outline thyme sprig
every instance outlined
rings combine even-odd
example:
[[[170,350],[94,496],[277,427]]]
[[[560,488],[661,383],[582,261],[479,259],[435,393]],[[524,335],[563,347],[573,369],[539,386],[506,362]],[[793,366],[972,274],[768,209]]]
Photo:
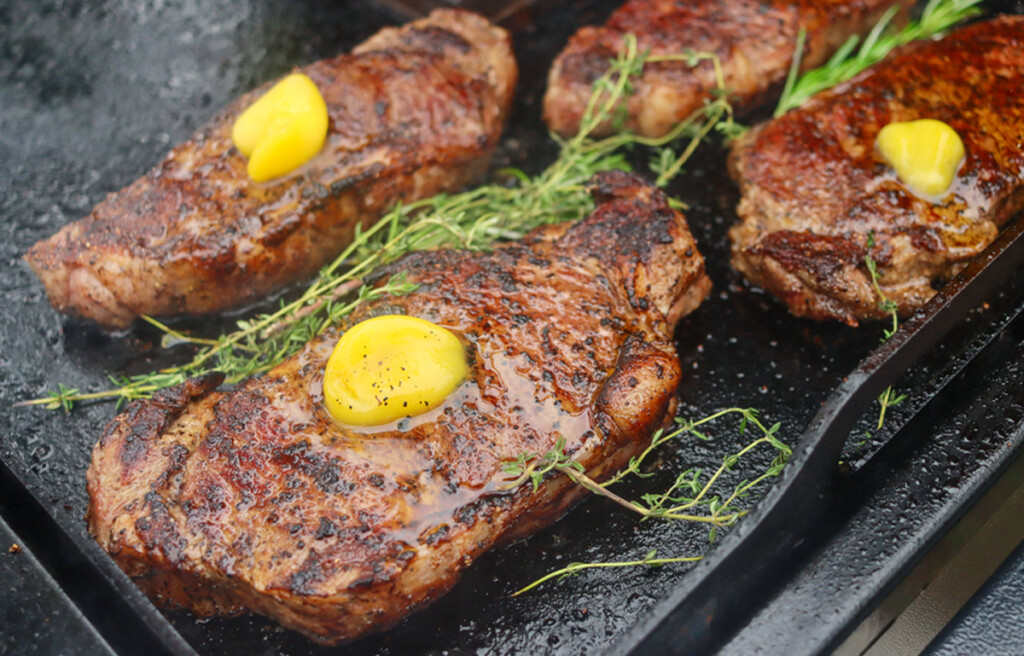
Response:
[[[719,61],[713,55],[689,51],[676,55],[654,56],[639,50],[635,36],[626,35],[623,52],[610,63],[609,70],[596,81],[577,134],[570,139],[557,138],[560,154],[548,168],[533,178],[517,168],[504,169],[504,176],[511,184],[496,182],[456,194],[444,194],[394,207],[369,229],[357,229],[352,243],[328,266],[302,295],[273,312],[237,322],[237,330],[210,340],[187,336],[147,317],[148,321],[165,333],[165,344],[189,344],[197,349],[190,362],[143,375],[111,377],[113,389],[88,393],[62,386],[44,397],[20,403],[68,411],[79,401],[115,400],[119,403],[150,396],[156,391],[209,371],[223,372],[229,384],[272,368],[366,301],[411,292],[414,286],[397,277],[379,288],[361,284],[361,279],[378,267],[413,251],[437,248],[487,249],[498,241],[518,238],[538,226],[583,218],[594,206],[586,187],[594,173],[615,169],[630,170],[625,151],[635,146],[652,147],[658,186],[664,186],[678,175],[701,141],[716,127],[727,135],[736,130]],[[627,132],[596,140],[592,134],[603,123],[620,117],[636,77],[648,62],[683,61],[692,66],[709,59],[714,62],[718,84],[717,95],[661,138],[647,138]],[[669,144],[684,138],[677,153]],[[355,300],[346,300],[353,287],[357,288]]]
[[[888,297],[881,289],[879,283],[880,275],[875,261],[871,253],[876,244],[874,232],[870,230],[867,235],[865,261],[874,291],[878,297],[877,305],[881,311],[889,314],[891,318],[891,328],[883,329],[883,335],[882,342],[888,341],[898,330],[899,325],[898,308],[897,304]]]
[[[517,596],[529,591],[553,579],[560,581],[578,574],[586,569],[604,568],[649,567],[654,568],[669,564],[684,562],[694,562],[701,560],[704,556],[694,556],[657,558],[657,549],[651,549],[642,559],[629,561],[603,562],[574,562],[563,568],[551,572],[512,594],[512,596]]]
[[[875,245],[875,236],[873,231],[869,231],[867,237],[867,251],[865,255],[865,263],[869,273],[872,285],[878,298],[878,306],[881,311],[891,314],[891,328],[884,328],[882,342],[888,341],[891,337],[895,335],[899,328],[898,306],[881,289],[879,283],[879,274],[876,263],[871,255],[871,251]],[[884,426],[885,416],[888,408],[898,405],[906,399],[906,394],[896,394],[890,385],[878,398],[880,409],[876,430],[880,430]]]
[[[774,114],[777,118],[790,110],[800,106],[815,94],[848,80],[882,59],[894,49],[912,41],[942,36],[954,25],[979,13],[977,6],[983,0],[930,0],[924,9],[920,18],[895,31],[889,29],[898,7],[892,7],[884,14],[857,49],[859,37],[852,35],[824,66],[799,74],[806,36],[804,29],[799,32],[794,57],[784,89]]]
[[[740,500],[746,498],[759,484],[779,475],[792,453],[791,449],[778,438],[779,422],[767,427],[760,419],[758,411],[750,408],[727,408],[699,420],[675,419],[676,428],[670,431],[658,430],[644,451],[630,459],[628,465],[607,480],[599,483],[586,474],[583,467],[565,452],[565,439],[559,439],[554,448],[544,454],[526,452],[503,464],[503,470],[510,478],[505,489],[513,489],[529,481],[535,491],[545,477],[561,474],[596,495],[601,496],[640,516],[642,520],[654,519],[693,522],[710,525],[709,539],[714,542],[719,528],[730,527],[750,511],[737,505]],[[653,452],[666,443],[689,434],[706,441],[712,439],[698,428],[728,415],[740,415],[739,434],[745,436],[748,426],[755,426],[761,434],[738,451],[725,457],[717,469],[707,477],[700,468],[691,468],[677,475],[668,488],[658,493],[646,493],[638,500],[628,500],[608,488],[628,477],[646,478],[653,474],[643,470],[644,463]],[[716,486],[728,471],[732,471],[743,457],[766,444],[777,451],[769,467],[755,477],[738,482],[729,492],[716,493]],[[655,559],[655,552],[650,552],[643,560],[602,563],[575,563],[544,576],[515,594],[520,594],[552,579],[561,579],[588,568],[651,565],[698,560],[700,556]]]
[[[673,431],[658,430],[647,447],[640,455],[632,457],[627,466],[605,481],[600,483],[587,476],[580,464],[564,452],[565,440],[561,438],[553,449],[544,454],[532,453],[520,454],[517,460],[503,463],[503,471],[512,478],[505,487],[514,488],[529,480],[536,489],[542,479],[551,472],[561,473],[593,493],[608,499],[646,519],[682,520],[709,524],[715,527],[731,526],[748,511],[734,507],[736,501],[747,496],[752,489],[767,479],[778,475],[791,453],[791,449],[776,437],[780,424],[765,427],[754,408],[727,408],[696,421],[676,418],[676,427]],[[739,451],[726,457],[716,471],[705,480],[701,468],[689,469],[679,474],[669,488],[659,494],[644,494],[639,501],[628,501],[608,488],[630,476],[643,478],[651,475],[642,469],[642,465],[653,452],[664,444],[688,434],[707,440],[708,436],[697,429],[703,425],[730,414],[741,414],[740,435],[744,435],[748,425],[755,425],[762,434]],[[755,478],[742,481],[723,499],[711,491],[724,474],[733,469],[740,459],[765,443],[779,452],[770,467]]]

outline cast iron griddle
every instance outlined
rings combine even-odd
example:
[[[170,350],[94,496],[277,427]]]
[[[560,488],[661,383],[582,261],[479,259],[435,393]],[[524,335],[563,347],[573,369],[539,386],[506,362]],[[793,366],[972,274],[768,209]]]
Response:
[[[524,542],[482,557],[445,598],[386,633],[328,650],[259,617],[198,621],[187,612],[156,613],[88,536],[83,518],[86,505],[84,474],[92,445],[115,410],[112,405],[79,406],[71,415],[10,406],[17,401],[39,396],[60,383],[86,390],[104,389],[109,373],[146,371],[188,355],[157,350],[158,334],[143,327],[112,337],[85,323],[56,315],[20,256],[33,243],[87,213],[104,195],[133,181],[233,97],[296,66],[346,50],[396,18],[364,3],[187,0],[137,3],[15,0],[0,4],[0,134],[0,277],[8,303],[0,318],[0,427],[0,511],[31,530],[32,549],[78,550],[84,564],[74,573],[65,572],[57,581],[66,588],[77,575],[88,581],[103,609],[91,616],[122,651],[156,650],[221,654],[595,653],[617,642],[619,651],[631,649],[638,631],[687,575],[685,565],[656,570],[596,571],[512,599],[509,593],[568,562],[636,559],[656,547],[662,556],[703,554],[709,547],[705,528],[642,522],[596,498],[584,502],[559,523]],[[726,406],[757,407],[792,445],[836,384],[877,344],[882,328],[868,325],[858,330],[794,319],[770,299],[745,289],[729,268],[725,231],[735,218],[736,191],[725,177],[722,150],[710,146],[698,152],[688,173],[670,191],[691,204],[687,214],[716,286],[711,298],[679,327],[677,339],[685,373],[680,395],[682,415],[696,419]],[[600,22],[617,3],[609,0],[580,0],[547,6],[543,20],[514,34],[522,72],[516,112],[496,162],[539,170],[556,152],[539,119],[539,101],[549,62],[577,25]],[[958,458],[967,471],[974,465],[994,472],[1018,448],[1022,395],[1010,384],[1016,373],[976,375],[997,387],[963,382],[975,395],[1000,396],[1000,414],[981,418],[981,446]],[[663,488],[676,471],[695,466],[711,469],[741,445],[732,423],[712,428],[712,442],[690,440],[661,452],[657,477],[622,488],[627,497]],[[979,311],[902,384],[922,390],[990,325],[999,307]],[[885,432],[867,443],[858,437],[848,443],[845,460],[859,463],[881,448],[881,463],[913,461],[913,455],[890,446]],[[963,475],[924,495],[931,502],[965,502],[984,484]],[[234,317],[181,321],[176,327],[206,335],[231,327]],[[885,485],[850,486],[848,516]],[[732,474],[735,481],[754,473],[774,454],[764,451]],[[915,539],[913,520],[904,532],[898,523],[888,527],[894,541]],[[824,523],[804,541],[808,546],[826,540],[835,527]],[[1008,313],[1021,306],[1020,289],[1001,296]],[[939,413],[920,434],[936,435],[947,420]],[[960,392],[955,398],[970,409],[985,403]],[[1013,323],[994,340],[1019,339]],[[752,600],[771,591],[750,590]],[[72,595],[82,605],[84,590]],[[942,523],[924,523],[935,532]]]

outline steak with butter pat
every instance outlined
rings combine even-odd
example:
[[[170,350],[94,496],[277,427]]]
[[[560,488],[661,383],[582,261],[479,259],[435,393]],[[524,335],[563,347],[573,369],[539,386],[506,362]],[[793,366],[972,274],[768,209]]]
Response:
[[[566,453],[599,481],[626,465],[670,415],[681,374],[672,339],[676,321],[699,305],[711,287],[683,216],[669,206],[663,194],[626,172],[600,174],[592,185],[597,209],[580,223],[547,227],[489,253],[443,250],[412,253],[387,268],[381,279],[403,271],[418,287],[413,293],[363,304],[345,325],[334,327],[276,368],[227,392],[216,391],[218,377],[199,378],[132,404],[109,424],[95,449],[88,473],[89,529],[105,550],[159,603],[188,608],[201,615],[259,612],[327,643],[385,628],[453,587],[461,572],[487,549],[519,539],[558,519],[585,491],[561,475],[549,476],[535,493],[529,484],[510,489],[501,465],[525,452],[545,453],[564,437]],[[469,377],[439,408],[377,428],[347,428],[332,420],[323,404],[323,376],[326,362],[346,326],[375,315],[398,313],[427,319],[453,332],[464,343],[470,364]]]
[[[743,193],[737,211],[742,221],[730,230],[733,266],[752,283],[779,297],[796,316],[843,321],[854,326],[859,320],[886,317],[865,260],[869,252],[877,264],[879,289],[906,316],[934,295],[934,286],[956,274],[963,264],[983,251],[997,236],[1000,227],[1024,205],[1024,17],[1002,17],[959,29],[942,40],[912,43],[849,81],[812,98],[804,106],[757,127],[733,143],[729,170]],[[955,130],[965,146],[965,158],[948,190],[935,199],[921,198],[908,189],[878,152],[875,143],[880,129],[887,124],[928,118],[944,122]]]
[[[92,213],[33,246],[24,257],[45,287],[55,309],[115,328],[127,328],[136,317],[210,313],[249,304],[284,286],[310,277],[346,247],[358,226],[371,224],[399,201],[408,202],[460,188],[484,173],[507,116],[518,74],[507,33],[472,13],[443,9],[402,28],[386,28],[347,54],[311,64],[299,70],[313,80],[327,104],[329,126],[325,145],[313,159],[283,177],[259,184],[248,178],[246,160],[231,143],[233,121],[271,86],[244,95],[132,185],[107,197]]]

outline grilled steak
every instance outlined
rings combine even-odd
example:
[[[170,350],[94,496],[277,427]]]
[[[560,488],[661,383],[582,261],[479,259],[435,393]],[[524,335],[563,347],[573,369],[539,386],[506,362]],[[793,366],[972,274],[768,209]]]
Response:
[[[735,143],[729,166],[743,193],[738,210],[742,222],[731,230],[734,266],[753,283],[781,298],[795,315],[820,319],[835,319],[855,325],[859,319],[884,316],[865,261],[870,232],[876,245],[869,251],[878,266],[880,290],[906,315],[934,295],[933,283],[953,276],[961,265],[989,245],[1004,222],[1024,206],[1024,30],[1024,17],[1005,17],[961,29],[941,41],[913,43],[852,80],[810,100],[805,106],[756,128]],[[951,187],[936,204],[918,197],[906,189],[873,146],[880,129],[890,122],[937,118],[957,130],[967,154]]]
[[[386,269],[384,277],[403,271],[420,286],[412,293],[363,306],[347,325],[374,315],[404,313],[431,320],[455,332],[468,348],[471,376],[437,409],[383,428],[354,431],[334,423],[323,407],[322,381],[326,361],[346,325],[332,329],[275,369],[227,393],[216,391],[216,377],[198,378],[131,405],[109,424],[94,451],[88,477],[90,530],[102,546],[158,601],[204,614],[256,611],[328,643],[384,628],[448,590],[467,566],[485,550],[525,536],[558,518],[584,492],[562,476],[549,477],[535,493],[529,484],[511,490],[501,464],[525,452],[547,452],[564,436],[565,452],[601,480],[625,465],[671,412],[681,371],[672,341],[674,322],[701,303],[711,287],[683,217],[668,206],[664,195],[628,173],[600,175],[593,190],[599,206],[584,222],[544,228],[493,252],[431,251],[409,255]]]
[[[752,108],[777,95],[791,65],[800,28],[806,29],[806,45],[801,65],[808,69],[822,64],[851,34],[867,31],[892,6],[910,7],[914,0],[630,0],[613,13],[604,26],[581,28],[553,64],[544,101],[544,118],[550,128],[565,137],[576,133],[595,80],[608,70],[608,62],[623,51],[623,35],[636,34],[640,51],[650,50],[653,55],[679,55],[688,50],[715,53],[721,61],[725,85],[736,109]],[[707,60],[692,68],[682,61],[647,64],[628,101],[624,128],[650,137],[660,136],[703,105],[717,85],[713,62]],[[597,131],[603,134],[613,131],[609,121]]]
[[[232,145],[230,134],[234,119],[271,85],[244,95],[134,184],[109,196],[87,216],[30,249],[25,258],[43,282],[55,308],[113,327],[127,327],[139,314],[209,313],[245,304],[291,282],[311,276],[349,242],[356,226],[374,221],[398,200],[410,201],[462,186],[484,170],[502,129],[512,97],[517,71],[507,34],[474,14],[447,10],[397,29],[385,29],[348,54],[315,63],[300,70],[314,81],[327,102],[329,117],[328,139],[320,153],[293,173],[268,183],[256,184],[246,174],[246,160]]]

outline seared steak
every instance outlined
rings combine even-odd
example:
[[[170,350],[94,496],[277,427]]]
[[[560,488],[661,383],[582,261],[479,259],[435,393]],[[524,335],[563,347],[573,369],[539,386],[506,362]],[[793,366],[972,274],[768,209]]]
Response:
[[[327,102],[329,117],[327,143],[314,159],[285,177],[258,185],[246,176],[246,159],[231,145],[230,132],[236,117],[271,85],[244,95],[138,181],[111,195],[88,216],[34,246],[25,257],[44,284],[55,308],[113,327],[126,327],[140,314],[208,313],[246,304],[293,281],[311,276],[348,244],[357,225],[373,222],[398,200],[410,201],[462,186],[484,170],[504,124],[518,74],[507,34],[476,15],[447,9],[398,29],[386,28],[348,54],[301,68],[316,84]]]
[[[913,43],[850,81],[812,99],[802,107],[758,127],[735,143],[729,166],[743,193],[738,209],[742,222],[732,229],[733,266],[749,279],[783,300],[795,315],[820,319],[835,319],[855,325],[859,319],[884,316],[865,261],[870,232],[876,244],[870,253],[878,265],[880,288],[906,315],[934,295],[933,283],[953,276],[961,265],[990,245],[1001,225],[1024,206],[1024,17],[1004,17],[960,29],[941,41]],[[951,187],[936,203],[918,197],[906,189],[874,148],[879,130],[890,122],[934,118],[949,124],[961,137],[967,154]]]
[[[491,253],[444,250],[414,253],[388,267],[383,277],[404,271],[419,287],[415,292],[362,306],[346,325],[376,315],[400,313],[424,318],[451,329],[465,344],[471,363],[471,375],[438,409],[385,427],[355,431],[336,424],[324,409],[322,385],[325,363],[345,326],[331,329],[285,363],[227,393],[216,391],[217,377],[200,378],[132,404],[109,424],[95,449],[88,477],[90,530],[102,546],[156,600],[204,614],[256,611],[328,643],[384,628],[448,590],[481,552],[527,535],[557,519],[584,491],[561,475],[548,478],[536,493],[529,484],[511,490],[501,464],[525,452],[547,452],[564,436],[566,451],[598,480],[623,467],[670,414],[681,373],[672,340],[674,323],[702,302],[711,287],[683,216],[669,207],[663,194],[628,173],[607,173],[596,179],[593,192],[599,206],[585,221],[542,229]]]
[[[640,51],[650,50],[653,55],[679,55],[688,50],[714,53],[719,57],[731,102],[739,109],[754,107],[772,98],[780,90],[792,61],[800,28],[805,28],[807,36],[802,66],[807,69],[822,64],[851,34],[867,32],[890,6],[913,6],[913,0],[630,0],[614,12],[604,26],[581,28],[553,64],[544,101],[544,118],[550,128],[565,137],[576,133],[594,81],[608,70],[608,62],[623,51],[623,35],[636,34]],[[661,136],[708,100],[716,85],[714,65],[708,60],[693,68],[679,61],[647,64],[627,104],[628,116],[623,128],[649,136]],[[601,127],[599,134],[613,131],[610,121]]]

